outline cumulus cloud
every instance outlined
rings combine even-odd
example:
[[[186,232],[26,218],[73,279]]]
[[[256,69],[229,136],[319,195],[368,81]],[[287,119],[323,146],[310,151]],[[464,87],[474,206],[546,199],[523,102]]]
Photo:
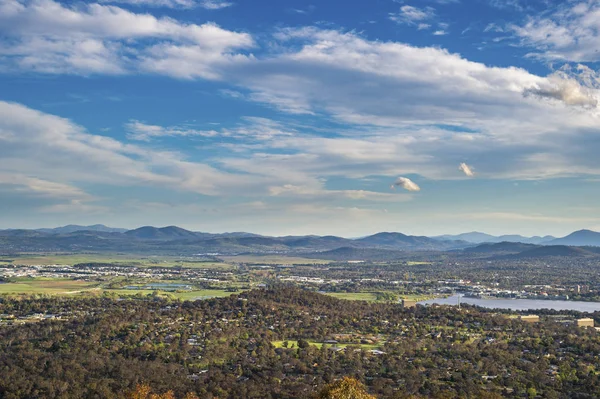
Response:
[[[394,183],[392,184],[391,188],[400,187],[401,187],[408,191],[420,191],[420,187],[418,185],[408,178],[404,177],[398,177]]]
[[[48,0],[29,1],[0,0],[0,33],[11,39],[0,43],[0,62],[24,65],[20,70],[50,71],[54,73],[158,73],[179,78],[200,79],[226,79],[230,88],[244,94],[239,99],[265,104],[292,115],[302,114],[340,124],[343,128],[308,137],[301,133],[303,128],[291,129],[268,122],[246,121],[238,126],[216,129],[198,129],[183,125],[163,126],[140,122],[128,128],[132,139],[152,140],[161,137],[201,136],[205,138],[227,136],[255,142],[234,143],[237,157],[224,157],[212,161],[227,170],[243,173],[251,172],[275,181],[302,185],[321,177],[340,176],[360,179],[384,171],[390,178],[399,170],[432,178],[457,178],[447,165],[457,164],[463,159],[485,159],[485,170],[499,178],[535,178],[597,172],[596,145],[590,137],[600,126],[598,116],[586,107],[557,107],[549,101],[539,101],[540,95],[552,95],[572,103],[583,104],[580,98],[556,93],[556,87],[565,92],[551,77],[538,76],[520,68],[487,66],[438,47],[418,47],[399,42],[370,40],[356,33],[315,28],[280,29],[273,39],[276,45],[268,56],[254,56],[238,53],[257,45],[250,34],[227,31],[213,24],[198,25],[131,12],[114,6],[88,5],[70,7]],[[596,98],[596,88],[581,91]],[[0,138],[17,132],[0,131]],[[576,81],[587,89],[583,76]],[[538,93],[526,96],[522,94],[532,89]]]
[[[560,101],[568,105],[590,107],[597,107],[598,100],[595,94],[589,87],[585,87],[575,79],[561,72],[555,72],[542,84],[536,87],[527,89],[524,92],[525,95],[533,95],[542,98],[546,98]]]
[[[473,173],[472,167],[463,162],[463,163],[460,164],[458,169],[463,172],[466,176],[473,177],[474,175],[474,171]]]
[[[218,66],[246,58],[235,51],[251,48],[255,43],[249,34],[228,31],[212,23],[200,25],[184,23],[166,17],[158,18],[149,14],[138,14],[115,6],[96,4],[70,7],[52,0],[1,0],[0,5],[0,55],[5,69],[32,70],[45,73],[60,73],[91,74],[95,73],[122,74],[142,70],[161,73],[183,78],[200,77],[210,79],[219,78]],[[194,69],[189,65],[194,62]]]

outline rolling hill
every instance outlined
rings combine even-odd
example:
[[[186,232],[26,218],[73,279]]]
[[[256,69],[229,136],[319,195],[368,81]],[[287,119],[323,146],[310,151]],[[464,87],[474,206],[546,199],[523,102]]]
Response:
[[[36,229],[36,231],[52,234],[64,234],[82,231],[107,232],[111,233],[115,232],[122,233],[127,231],[127,229],[119,228],[108,227],[102,224],[97,224],[95,225],[86,226],[76,225],[68,225],[60,227],[54,228],[46,228]]]
[[[538,247],[537,245],[531,244],[518,243],[510,242],[501,242],[499,243],[489,243],[481,244],[475,247],[467,248],[463,250],[463,253],[478,254],[505,254],[509,253],[514,254],[520,253],[524,251],[530,250]]]
[[[539,236],[527,237],[519,235],[506,235],[496,236],[479,232],[470,232],[454,235],[446,235],[431,237],[432,238],[440,240],[460,240],[476,244],[483,243],[516,242],[534,244],[544,244],[556,238],[548,235],[543,237]]]
[[[595,231],[587,230],[579,230],[568,235],[564,237],[553,240],[547,243],[550,245],[559,245],[582,246],[600,246],[600,233]]]
[[[127,231],[124,233],[127,237],[146,240],[170,240],[185,239],[198,238],[198,234],[194,232],[183,229],[176,226],[171,226],[160,228],[149,226],[145,226],[132,230]]]
[[[579,258],[586,257],[590,258],[599,257],[600,254],[584,247],[575,247],[560,245],[552,245],[550,246],[543,246],[527,250],[520,253],[508,256],[514,259],[539,258],[550,257],[560,257]]]

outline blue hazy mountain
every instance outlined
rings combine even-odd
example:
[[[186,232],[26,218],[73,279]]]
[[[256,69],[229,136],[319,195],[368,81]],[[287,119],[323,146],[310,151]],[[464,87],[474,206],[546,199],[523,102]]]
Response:
[[[475,244],[484,243],[516,242],[532,244],[545,244],[555,239],[555,237],[547,235],[542,237],[540,236],[527,237],[519,235],[506,235],[496,236],[480,232],[470,232],[454,235],[444,235],[432,237],[432,238],[442,240],[460,240]]]

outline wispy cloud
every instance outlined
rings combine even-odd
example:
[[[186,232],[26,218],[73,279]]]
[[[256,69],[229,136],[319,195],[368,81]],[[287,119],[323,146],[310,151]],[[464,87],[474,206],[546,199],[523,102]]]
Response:
[[[108,3],[125,4],[134,6],[171,8],[190,9],[200,7],[209,10],[217,10],[233,6],[233,2],[221,0],[99,0],[99,3]]]
[[[230,7],[234,5],[234,3],[232,2],[221,0],[202,0],[198,2],[200,6],[206,9],[212,10],[216,10],[225,8]]]
[[[135,6],[152,7],[177,8],[188,9],[197,7],[198,3],[194,0],[100,0],[99,3],[106,3],[125,4]]]
[[[126,124],[126,128],[129,132],[127,136],[130,140],[143,141],[151,141],[152,139],[170,137],[187,137],[192,136],[213,137],[219,134],[213,130],[200,130],[177,126],[166,127],[146,124],[140,121],[132,120]]]
[[[550,60],[560,60],[578,62],[594,62],[600,60],[600,54],[598,50],[600,46],[600,3],[594,2],[580,1],[582,2],[558,2],[559,6],[555,8],[550,12],[542,14],[535,14],[528,17],[524,24],[513,24],[508,27],[515,35],[521,39],[520,44],[535,49],[531,56]]]
[[[390,13],[389,17],[391,20],[400,24],[406,24],[415,25],[432,19],[436,16],[434,8],[430,7],[420,8],[408,5],[401,6],[399,13]]]

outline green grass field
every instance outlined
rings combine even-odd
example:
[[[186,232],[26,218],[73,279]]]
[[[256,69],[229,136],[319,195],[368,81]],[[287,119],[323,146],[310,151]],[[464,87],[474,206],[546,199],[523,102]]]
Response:
[[[358,300],[374,302],[377,301],[377,292],[359,292],[357,293],[325,293],[325,294],[339,299],[350,300]],[[434,296],[426,295],[405,295],[403,294],[398,296],[400,299],[404,299],[417,301],[421,301],[434,298]]]
[[[45,279],[40,278],[36,279],[21,279],[13,283],[0,284],[0,294],[36,294],[71,295],[89,291],[99,291],[98,283],[94,283],[76,280],[60,279]]]
[[[357,293],[327,293],[325,294],[339,299],[350,300],[372,301],[376,301],[376,294],[371,292],[361,292]]]
[[[276,265],[277,264],[293,265],[298,264],[328,264],[332,261],[297,257],[292,257],[273,255],[266,255],[262,256],[258,255],[240,255],[238,256],[224,256],[218,257],[228,263],[248,263]]]
[[[362,349],[369,350],[377,349],[382,346],[378,344],[336,344],[335,347],[341,348],[345,348],[348,346],[358,347]],[[319,342],[311,341],[307,341],[310,345],[320,348],[325,344]],[[277,348],[283,348],[283,341],[272,341],[271,343]],[[297,347],[297,341],[293,340],[288,340],[288,349],[293,344],[296,349]],[[335,345],[326,344],[331,347]]]
[[[107,263],[127,266],[144,267],[179,267],[190,268],[213,269],[232,269],[233,265],[223,262],[187,260],[175,257],[148,257],[132,255],[108,254],[49,254],[47,255],[24,255],[12,257],[13,263],[23,265],[47,265],[51,264],[72,265],[83,263]]]
[[[9,283],[0,284],[0,294],[17,295],[30,295],[37,294],[60,295],[101,295],[106,292],[121,296],[147,295],[156,292],[151,290],[108,289],[101,286],[99,283],[65,279],[52,279],[40,278],[32,279],[25,278]],[[178,292],[156,291],[157,295],[163,295],[173,297],[184,300],[190,300],[205,299],[217,297],[226,297],[234,294],[228,291],[216,289],[205,289],[192,291]]]
[[[176,292],[156,291],[158,295],[165,295],[183,300],[191,300],[189,301],[204,299],[226,297],[235,293],[222,290],[210,290],[200,290],[181,292]],[[112,293],[121,296],[147,295],[156,292],[152,290],[138,290],[116,289],[105,289],[100,292]]]

